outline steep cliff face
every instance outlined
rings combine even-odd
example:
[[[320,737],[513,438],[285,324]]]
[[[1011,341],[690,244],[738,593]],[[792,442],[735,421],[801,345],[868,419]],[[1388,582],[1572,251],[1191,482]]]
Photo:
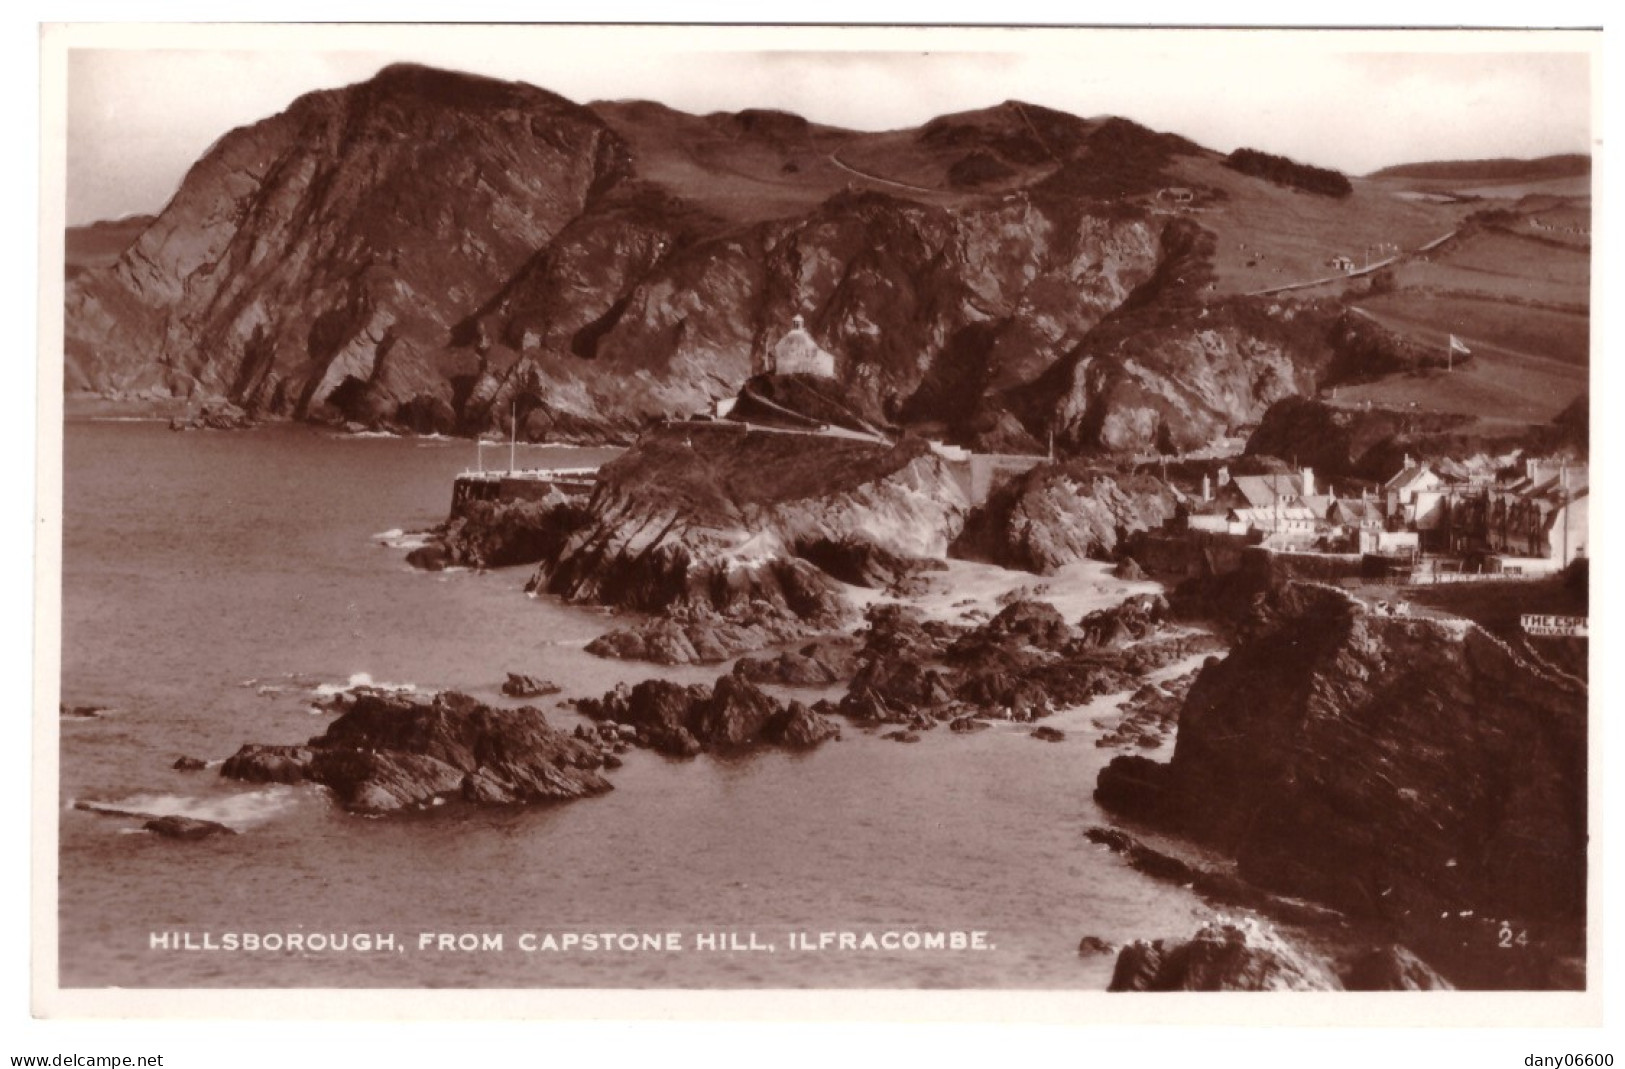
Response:
[[[77,268],[66,297],[67,386],[79,391],[227,398],[259,414],[349,420],[421,431],[471,431],[510,423],[531,439],[631,438],[652,417],[686,415],[736,391],[797,314],[840,361],[840,375],[869,418],[941,424],[963,440],[1013,441],[1044,433],[1011,418],[1003,394],[1033,382],[1161,271],[1171,253],[1149,211],[1113,201],[1122,190],[1034,187],[1033,192],[926,195],[852,188],[854,169],[833,159],[844,151],[873,167],[871,138],[769,113],[664,119],[627,105],[600,106],[607,119],[538,88],[399,65],[358,86],[306,95],[278,116],[227,134],[193,169],[174,198],[115,262]],[[931,126],[889,158],[942,170],[984,141],[996,155],[1022,143],[1037,111],[1008,107],[950,138]],[[1089,122],[1051,115],[1053,150],[1103,165],[1139,144]],[[1053,161],[1015,155],[1018,178],[1029,183],[1053,170]],[[1094,440],[1127,443],[1133,433],[1112,431]]]
[[[1030,423],[1049,423],[1058,443],[1074,449],[1169,453],[1197,448],[1258,420],[1280,399],[1316,392],[1318,376],[1332,357],[1323,314],[1317,309],[1240,298],[1213,304],[1192,304],[1188,291],[1198,263],[1188,263],[1170,277],[1157,280],[1162,288],[1148,295],[1147,305],[1122,312],[1098,329],[1020,398]],[[1165,262],[1178,263],[1191,257],[1187,251]]]
[[[1233,852],[1243,877],[1274,890],[1311,897],[1363,915],[1418,922],[1441,914],[1574,920],[1584,915],[1586,864],[1586,694],[1583,685],[1533,666],[1485,631],[1467,621],[1376,616],[1337,588],[1290,583],[1266,596],[1228,658],[1210,661],[1192,687],[1180,717],[1176,750],[1170,765],[1119,757],[1101,776],[1098,798],[1115,807],[1171,823]]]
[[[503,409],[502,369],[528,365],[533,382],[512,378],[520,409],[558,409],[626,434],[653,417],[688,414],[736,392],[799,313],[821,345],[840,356],[839,377],[870,420],[923,419],[959,424],[973,417],[982,399],[1038,375],[1077,342],[1155,268],[1157,248],[1152,231],[1142,222],[1106,220],[1059,201],[1043,207],[1019,201],[951,212],[883,194],[837,195],[802,217],[719,231],[716,223],[674,198],[653,196],[622,212],[618,193],[558,237],[513,283],[467,338],[484,354],[492,376],[489,405]]]
[[[451,324],[486,298],[581,211],[597,192],[627,171],[625,146],[588,111],[538,88],[398,65],[359,86],[306,95],[278,116],[227,134],[194,167],[169,205],[111,269],[86,272],[68,288],[68,374],[104,390],[160,385],[177,394],[219,394],[272,412],[311,415],[330,405],[358,415],[388,414],[420,391],[452,399],[451,377],[469,362],[445,351]]]
[[[1130,533],[1158,527],[1174,513],[1175,501],[1172,490],[1152,476],[1124,475],[1092,466],[1082,460],[1041,466],[1001,487],[971,514],[953,549],[956,556],[984,559],[1006,566],[1047,574],[1076,560],[1107,558]]]
[[[116,262],[77,256],[66,300],[66,387],[77,392],[229,400],[257,415],[352,421],[419,432],[475,432],[494,427],[534,440],[632,440],[653,417],[686,416],[736,392],[799,313],[868,421],[890,420],[993,451],[1036,450],[1052,431],[1068,451],[1192,446],[1259,417],[1271,400],[1313,388],[1325,345],[1288,328],[1292,306],[1210,301],[1217,233],[1161,198],[1173,182],[1216,211],[1227,195],[1200,178],[1235,184],[1211,152],[1121,120],[1085,120],[1015,102],[882,135],[839,130],[773,111],[692,117],[648,102],[579,106],[537,88],[413,66],[392,66],[364,84],[303,96],[281,114],[223,136]]]

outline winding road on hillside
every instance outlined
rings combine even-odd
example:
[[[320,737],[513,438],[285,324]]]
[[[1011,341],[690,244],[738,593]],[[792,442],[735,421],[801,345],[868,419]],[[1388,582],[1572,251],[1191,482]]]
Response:
[[[903,189],[919,192],[939,194],[945,190],[905,183],[860,170],[842,161],[834,151],[827,154],[829,161],[840,169],[867,180]]]
[[[1266,296],[1364,276],[1411,256],[1432,250],[1458,234],[1459,228],[1448,232],[1412,250],[1398,253],[1381,261],[1375,262],[1350,272],[1331,275],[1311,280],[1287,284],[1250,292],[1246,296]]]

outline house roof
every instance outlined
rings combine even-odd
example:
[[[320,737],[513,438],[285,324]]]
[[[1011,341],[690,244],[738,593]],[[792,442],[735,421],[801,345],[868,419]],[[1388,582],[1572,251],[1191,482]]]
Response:
[[[1421,488],[1430,481],[1437,483],[1443,479],[1426,464],[1418,465],[1413,464],[1401,470],[1384,484],[1384,490],[1400,492]]]
[[[1344,522],[1357,523],[1380,522],[1382,517],[1376,503],[1358,499],[1348,499],[1335,502],[1334,509],[1338,517]]]
[[[1246,522],[1261,528],[1271,527],[1283,522],[1312,522],[1317,518],[1311,510],[1301,505],[1288,505],[1284,504],[1279,507],[1237,508],[1230,511],[1238,522]]]
[[[1301,496],[1304,489],[1302,476],[1297,474],[1234,476],[1230,482],[1253,508],[1273,506],[1278,498],[1295,498]]]
[[[1317,519],[1324,519],[1328,516],[1331,506],[1336,502],[1336,498],[1329,494],[1305,496],[1299,499],[1301,504],[1312,512]]]

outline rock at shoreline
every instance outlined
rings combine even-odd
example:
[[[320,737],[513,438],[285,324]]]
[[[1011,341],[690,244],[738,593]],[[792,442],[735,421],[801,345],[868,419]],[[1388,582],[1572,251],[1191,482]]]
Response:
[[[1247,880],[1281,893],[1316,899],[1352,913],[1416,922],[1467,907],[1482,915],[1538,917],[1562,924],[1584,916],[1586,861],[1586,688],[1573,680],[1545,672],[1475,625],[1462,621],[1377,617],[1337,588],[1292,582],[1263,595],[1229,658],[1210,660],[1194,682],[1181,712],[1174,759],[1165,765],[1134,756],[1118,757],[1099,775],[1096,798],[1105,807],[1228,847]]]
[[[413,549],[407,554],[406,561],[412,567],[427,571],[442,571],[452,563],[452,555],[445,543],[438,541],[433,541]]]
[[[1144,684],[1119,706],[1115,716],[1097,719],[1094,723],[1104,731],[1094,742],[1100,748],[1134,746],[1149,749],[1157,748],[1173,737],[1178,721],[1179,711],[1198,672],[1192,671],[1176,679],[1167,680],[1160,684]]]
[[[407,563],[424,570],[438,571],[453,565],[484,569],[533,564],[558,549],[583,522],[582,507],[556,491],[547,499],[510,501],[468,500],[432,533],[430,541],[407,554]]]
[[[1454,986],[1414,954],[1402,946],[1391,944],[1373,948],[1355,961],[1344,973],[1343,980],[1345,988],[1352,991],[1406,991],[1453,990]]]
[[[629,688],[624,685],[598,699],[578,700],[577,707],[586,717],[630,726],[637,743],[671,756],[691,757],[705,751],[738,752],[760,745],[777,745],[792,749],[809,749],[839,736],[839,728],[824,715],[796,701],[786,707],[741,675],[732,674],[719,677],[712,688],[697,684],[685,686],[659,679],[646,680]]]
[[[764,727],[762,736],[765,740],[789,749],[800,750],[810,750],[827,741],[840,739],[840,731],[835,722],[797,701],[792,701],[782,714],[776,714]]]
[[[63,704],[59,704],[59,717],[66,719],[99,719],[109,710],[105,707],[95,706],[70,706]]]
[[[1078,953],[1079,957],[1088,957],[1111,953],[1117,949],[1116,945],[1096,936],[1083,936],[1079,942]]]
[[[923,591],[926,575],[947,569],[942,560],[903,556],[869,540],[848,537],[838,540],[819,538],[796,546],[796,555],[813,563],[827,574],[844,583],[885,591],[902,597]]]
[[[208,820],[177,815],[162,815],[95,802],[79,801],[74,803],[74,809],[101,815],[141,820],[143,824],[143,829],[165,837],[186,840],[196,840],[220,834],[231,835],[237,834],[236,830],[224,824]]]
[[[509,672],[501,688],[503,694],[510,697],[523,698],[546,696],[561,693],[561,688],[552,682],[524,674]]]
[[[157,817],[147,821],[143,826],[145,830],[164,837],[182,840],[197,840],[219,835],[237,835],[236,831],[228,826],[217,822],[175,815]]]
[[[1091,643],[1089,634],[1069,626],[1049,602],[1013,598],[995,617],[973,628],[926,620],[918,610],[892,603],[872,607],[856,658],[858,667],[840,704],[841,714],[861,723],[896,723],[922,727],[971,716],[1027,723],[1106,694],[1128,690],[1145,674],[1217,642],[1207,634],[1156,635],[1159,599],[1141,596],[1124,614],[1140,621],[1145,638],[1119,650]]]
[[[831,636],[805,645],[794,651],[784,651],[771,657],[744,657],[735,664],[734,672],[756,683],[772,683],[794,686],[826,686],[850,679],[857,665],[856,643],[850,636]]]
[[[483,705],[467,695],[447,691],[428,700],[363,691],[343,701],[344,712],[324,733],[302,746],[245,745],[221,767],[222,776],[253,782],[317,782],[330,788],[346,808],[361,812],[389,812],[454,796],[488,805],[579,798],[609,790],[611,785],[597,771],[603,764],[600,748],[550,728],[543,713],[533,708],[503,709]]]
[[[1033,738],[1048,742],[1062,742],[1067,737],[1063,731],[1049,726],[1040,726],[1030,733]]]
[[[1148,846],[1122,830],[1095,826],[1086,830],[1086,838],[1121,855],[1132,868],[1155,879],[1187,887],[1216,905],[1242,907],[1264,913],[1288,923],[1321,924],[1338,921],[1339,916],[1335,911],[1297,900],[1283,898],[1251,885],[1231,872],[1194,863]]]
[[[171,766],[173,770],[188,771],[197,771],[205,769],[208,765],[201,759],[183,755],[175,760]]]
[[[229,402],[221,401],[204,405],[198,413],[172,417],[169,426],[172,431],[182,431],[203,429],[220,430],[237,430],[246,429],[257,425],[257,421],[241,408]]]
[[[1143,639],[1159,631],[1168,620],[1170,612],[1167,600],[1160,595],[1143,595],[1129,598],[1115,606],[1089,613],[1079,622],[1079,628],[1086,643],[1092,646],[1119,648]]]
[[[1145,581],[1147,577],[1143,569],[1133,557],[1126,557],[1113,567],[1112,572],[1113,577],[1126,581]]]
[[[1123,947],[1118,956],[1108,991],[1336,991],[1344,988],[1329,963],[1289,943],[1272,930],[1248,919],[1238,921],[1218,920],[1205,923],[1188,940],[1136,940]]]
[[[1172,490],[1153,476],[1125,474],[1101,468],[1082,460],[1042,465],[1002,486],[972,513],[954,547],[954,555],[987,560],[1008,567],[1049,575],[1067,564],[1086,559],[1108,559],[1128,533],[1155,528],[1174,515],[1175,499]]]
[[[760,603],[727,615],[703,608],[683,608],[631,628],[614,629],[599,636],[586,646],[587,653],[610,659],[637,660],[660,664],[715,664],[748,652],[805,636],[807,627],[799,618]]]

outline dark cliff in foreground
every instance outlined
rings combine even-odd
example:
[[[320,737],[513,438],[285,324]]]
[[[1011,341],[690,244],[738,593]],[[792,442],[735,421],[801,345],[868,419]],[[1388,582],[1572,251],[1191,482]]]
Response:
[[[1494,920],[1512,918],[1512,931],[1533,933],[1549,956],[1579,953],[1586,907],[1587,837],[1586,687],[1535,665],[1477,625],[1464,620],[1379,616],[1335,588],[1291,582],[1263,596],[1228,658],[1211,661],[1195,681],[1180,715],[1176,751],[1167,765],[1135,757],[1118,758],[1101,774],[1097,795],[1103,805],[1206,840],[1236,858],[1241,876],[1272,891],[1324,901],[1353,915],[1420,932],[1418,949],[1468,934],[1476,950],[1495,947]],[[1528,965],[1528,952],[1499,959],[1508,970]]]
[[[1015,103],[879,136],[834,129],[771,112],[695,117],[646,103],[581,106],[534,87],[412,66],[391,66],[363,84],[302,96],[281,114],[227,134],[195,165],[171,201],[116,258],[77,265],[66,291],[66,387],[74,392],[200,401],[222,397],[260,416],[349,421],[408,430],[471,433],[510,422],[528,439],[631,439],[651,418],[692,413],[736,392],[797,313],[840,364],[838,373],[866,419],[928,426],[951,438],[1004,451],[1036,451],[1052,431],[1062,448],[1124,450],[1190,446],[1258,419],[1273,400],[1312,389],[1329,352],[1322,327],[1279,329],[1292,312],[1269,302],[1227,297],[1205,312],[1193,303],[1210,281],[1218,240],[1197,217],[1167,210],[1163,193],[1172,185],[1210,207],[1239,189],[1264,200],[1289,194],[1225,169],[1215,153],[1121,120],[1086,120]]]

